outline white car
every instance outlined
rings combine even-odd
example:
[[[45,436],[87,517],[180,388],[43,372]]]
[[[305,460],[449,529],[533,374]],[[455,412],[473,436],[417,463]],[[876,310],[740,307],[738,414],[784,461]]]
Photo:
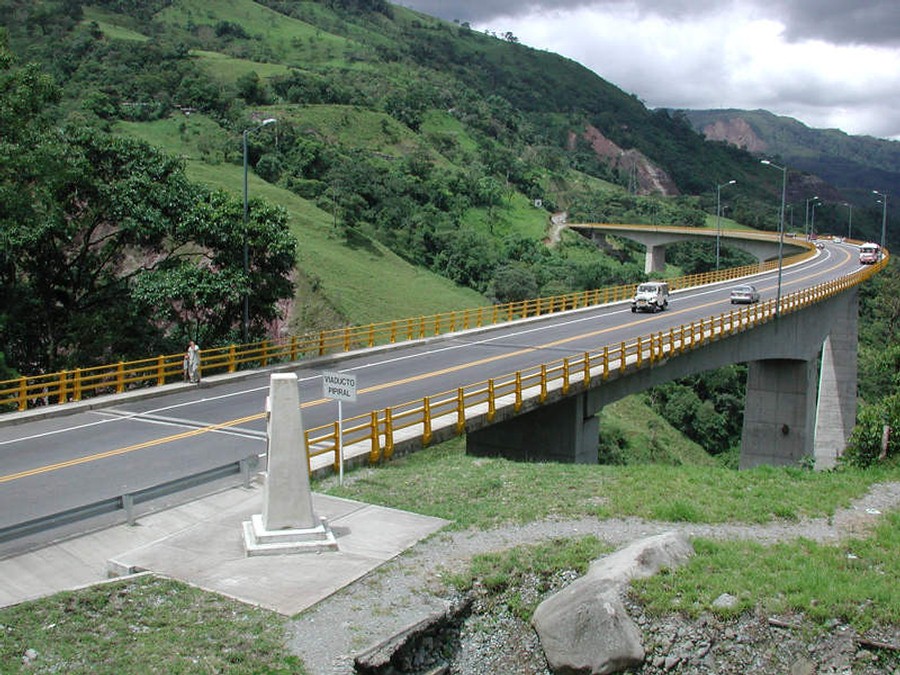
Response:
[[[759,302],[761,296],[755,286],[749,284],[745,284],[735,287],[730,294],[730,300],[731,304],[750,304]]]

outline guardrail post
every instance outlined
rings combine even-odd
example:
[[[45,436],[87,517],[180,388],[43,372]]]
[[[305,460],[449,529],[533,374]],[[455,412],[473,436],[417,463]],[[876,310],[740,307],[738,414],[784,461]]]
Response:
[[[134,515],[134,499],[132,494],[125,494],[121,496],[122,506],[126,514],[127,524],[130,526],[134,526],[136,521]]]
[[[642,366],[643,360],[642,338],[639,336],[637,339],[637,348],[636,357],[637,355],[636,364],[639,369]]]
[[[488,380],[488,409],[487,418],[490,423],[494,420],[496,411],[495,392],[495,386],[494,379],[492,378]]]
[[[563,358],[563,372],[562,393],[567,396],[569,389],[569,363],[568,358]]]
[[[622,341],[620,347],[620,375],[625,373],[627,358],[626,349],[626,345],[624,341]]]
[[[367,343],[369,348],[373,347],[375,343],[374,330],[374,324],[370,324],[369,330],[368,343]]]
[[[464,389],[461,387],[457,389],[457,414],[456,431],[457,435],[462,435],[465,430],[465,406]]]
[[[378,463],[381,454],[380,450],[379,439],[377,412],[373,410],[370,414],[370,428],[371,446],[369,460],[371,464]]]
[[[584,352],[583,359],[584,368],[583,375],[583,381],[584,389],[588,389],[590,385],[591,380],[590,363],[590,356],[589,352]]]
[[[295,334],[291,336],[290,351],[290,361],[298,361],[298,338]]]
[[[252,457],[244,457],[239,462],[240,473],[242,478],[242,486],[246,489],[250,489],[250,466]]]
[[[343,342],[343,352],[349,352],[351,344],[350,331],[349,327],[345,327],[344,331]]]
[[[320,331],[319,336],[318,355],[322,357],[325,353],[325,335],[324,331]]]
[[[389,340],[391,344],[397,343],[396,342],[397,330],[396,321],[392,321],[391,324],[390,335]]]
[[[117,365],[116,374],[116,393],[123,393],[124,389],[124,364],[121,360]]]
[[[77,402],[81,400],[82,396],[82,372],[81,368],[76,368],[74,372],[73,396],[73,400]]]
[[[156,382],[157,386],[163,386],[165,383],[165,358],[162,354],[157,357],[157,373]]]
[[[609,376],[610,372],[609,363],[609,349],[608,345],[603,347],[602,366],[602,380],[607,380]]]
[[[523,403],[522,382],[521,371],[516,371],[515,376],[515,398],[514,409],[517,413],[520,411]]]
[[[18,395],[18,411],[25,411],[27,408],[27,379],[28,378],[24,377],[19,378]]]
[[[227,367],[229,373],[234,373],[237,368],[237,361],[236,346],[232,343],[229,347],[228,351],[227,360]]]
[[[63,370],[59,372],[58,390],[57,403],[62,404],[66,402],[67,376],[67,371]]]
[[[540,374],[540,394],[539,399],[542,404],[547,398],[547,371],[546,364],[542,364]]]
[[[422,440],[423,446],[429,446],[432,437],[431,412],[430,398],[426,397],[423,400],[423,431]]]
[[[422,339],[426,336],[426,321],[424,316],[421,316],[419,323],[419,338]],[[413,336],[410,336],[410,340],[411,338]]]
[[[335,420],[333,424],[334,444],[334,460],[333,467],[335,472],[340,472],[341,468],[342,450],[339,446],[340,431],[340,421]]]
[[[384,432],[385,438],[383,452],[383,456],[389,460],[392,455],[394,447],[393,429],[392,410],[391,408],[385,408],[384,427]]]

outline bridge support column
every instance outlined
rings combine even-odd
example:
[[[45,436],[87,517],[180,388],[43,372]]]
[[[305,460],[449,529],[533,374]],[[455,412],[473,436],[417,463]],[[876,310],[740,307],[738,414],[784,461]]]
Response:
[[[597,464],[598,458],[599,419],[588,412],[585,395],[578,395],[547,405],[537,407],[532,412],[467,433],[467,454],[478,456],[503,457],[514,461],[557,462],[562,463]]]
[[[797,465],[813,452],[815,409],[816,403],[816,380],[815,361],[775,359],[749,362],[740,461],[740,469],[752,468],[761,465]]]
[[[666,245],[654,245],[652,246],[648,244],[645,259],[645,273],[649,274],[653,272],[660,272],[664,271],[666,263],[665,261]]]
[[[858,298],[858,290],[848,291],[847,302],[840,304],[832,319],[831,331],[824,344],[820,375],[814,451],[815,455],[815,467],[818,471],[835,467],[837,458],[841,456],[855,424],[857,408]]]

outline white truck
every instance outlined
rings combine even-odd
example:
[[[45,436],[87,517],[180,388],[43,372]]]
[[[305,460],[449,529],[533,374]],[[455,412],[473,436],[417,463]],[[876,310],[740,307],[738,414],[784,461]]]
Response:
[[[631,311],[634,313],[640,311],[654,312],[666,310],[668,304],[669,290],[669,285],[665,282],[652,281],[654,282],[645,282],[638,285],[633,299],[631,305]]]

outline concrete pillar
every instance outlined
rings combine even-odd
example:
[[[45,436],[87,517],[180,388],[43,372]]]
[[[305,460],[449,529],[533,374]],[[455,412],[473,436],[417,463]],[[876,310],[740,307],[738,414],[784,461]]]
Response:
[[[546,406],[540,406],[529,412],[510,419],[467,433],[467,454],[478,456],[502,457],[515,461],[558,462],[562,463],[597,464],[599,418],[587,414],[585,395],[577,395]]]
[[[333,550],[337,548],[336,540],[324,521],[315,517],[310,487],[307,451],[299,402],[297,375],[290,373],[270,375],[270,392],[267,401],[267,468],[263,498],[263,514],[255,514],[243,524],[245,550],[248,556]]]
[[[660,272],[664,271],[666,264],[665,257],[666,249],[666,245],[648,245],[645,258],[645,273],[649,274],[653,272]]]
[[[775,359],[749,362],[740,462],[741,469],[764,465],[796,465],[813,454],[816,389],[815,361]]]
[[[858,298],[858,291],[854,290],[848,293],[848,302],[839,305],[831,324],[831,331],[824,344],[820,374],[814,451],[816,469],[828,469],[834,467],[838,458],[842,455],[855,423],[857,407]]]

